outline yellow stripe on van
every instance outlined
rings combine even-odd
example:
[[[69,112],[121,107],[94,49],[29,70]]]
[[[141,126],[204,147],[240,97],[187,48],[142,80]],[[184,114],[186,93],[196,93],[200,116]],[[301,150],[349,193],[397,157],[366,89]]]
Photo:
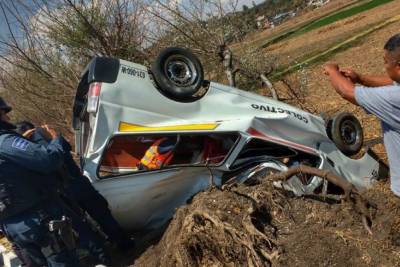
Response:
[[[161,126],[151,127],[134,124],[124,123],[126,122],[120,122],[119,127],[119,131],[122,132],[144,132],[165,131],[184,131],[205,130],[213,130],[217,128],[219,124],[214,123],[204,124],[193,124],[181,125]]]

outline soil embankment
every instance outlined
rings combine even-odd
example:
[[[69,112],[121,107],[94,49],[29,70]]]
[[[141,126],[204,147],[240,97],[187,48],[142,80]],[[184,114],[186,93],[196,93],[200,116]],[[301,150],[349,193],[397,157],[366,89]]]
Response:
[[[250,186],[240,186],[225,190],[214,189],[198,194],[189,205],[179,209],[159,243],[149,249],[137,259],[134,266],[300,266],[397,266],[400,261],[400,214],[399,199],[393,196],[386,184],[379,184],[362,195],[370,202],[373,236],[368,235],[362,225],[360,217],[349,203],[328,203],[324,201],[310,198],[296,198],[275,189],[265,180],[262,184]]]

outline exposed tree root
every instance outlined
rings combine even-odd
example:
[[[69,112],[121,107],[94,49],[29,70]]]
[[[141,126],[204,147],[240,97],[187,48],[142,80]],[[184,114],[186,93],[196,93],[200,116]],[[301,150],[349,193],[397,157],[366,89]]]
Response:
[[[261,179],[262,182],[251,187],[239,184],[235,186],[226,186],[223,190],[215,189],[197,195],[189,206],[178,210],[174,219],[157,247],[160,251],[151,252],[150,254],[162,255],[156,259],[145,255],[137,262],[136,266],[252,266],[256,267],[269,266],[279,262],[284,252],[278,241],[277,229],[274,224],[280,225],[297,224],[292,214],[290,202],[294,200],[289,198],[284,191],[274,189],[271,182],[278,180],[286,180],[294,175],[302,173],[321,177],[343,189],[344,193],[342,199],[334,196],[322,196],[338,201],[344,201],[352,203],[352,207],[361,215],[363,224],[368,233],[372,233],[369,223],[371,220],[366,202],[349,182],[331,172],[300,165],[285,172],[271,174]]]
[[[286,171],[285,172],[275,173],[266,177],[266,179],[274,181],[280,180],[284,181],[295,175],[302,174],[306,174],[320,177],[324,179],[341,188],[344,192],[344,199],[352,203],[354,208],[361,216],[363,225],[367,232],[372,235],[373,233],[369,222],[373,222],[369,212],[368,207],[367,201],[363,199],[355,187],[349,182],[343,178],[337,175],[330,171],[317,169],[312,167],[303,165],[298,165],[300,166],[293,167]]]

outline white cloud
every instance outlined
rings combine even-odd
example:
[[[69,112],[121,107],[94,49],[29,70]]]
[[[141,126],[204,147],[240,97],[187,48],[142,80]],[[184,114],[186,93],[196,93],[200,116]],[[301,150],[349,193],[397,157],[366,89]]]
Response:
[[[263,2],[265,2],[265,0],[238,0],[237,7],[237,8],[241,10],[244,4],[245,5],[249,7],[249,8],[253,7],[253,3],[258,4],[259,4]],[[222,1],[227,3],[233,0],[222,0]]]

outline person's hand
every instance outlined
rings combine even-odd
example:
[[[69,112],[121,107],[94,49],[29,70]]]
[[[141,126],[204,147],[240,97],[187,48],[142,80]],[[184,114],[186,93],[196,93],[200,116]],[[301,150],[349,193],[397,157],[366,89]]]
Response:
[[[333,72],[338,71],[339,71],[339,67],[337,63],[328,63],[323,66],[324,72],[324,74],[329,75]]]
[[[56,131],[48,126],[49,125],[43,125],[41,126],[43,130],[43,136],[46,140],[50,140],[55,139],[58,135]]]
[[[30,129],[26,131],[21,135],[24,137],[28,139],[30,139],[32,136],[36,129]]]
[[[342,68],[344,69],[340,69],[340,71],[345,77],[349,79],[354,83],[360,83],[360,75],[352,69],[350,68]]]

